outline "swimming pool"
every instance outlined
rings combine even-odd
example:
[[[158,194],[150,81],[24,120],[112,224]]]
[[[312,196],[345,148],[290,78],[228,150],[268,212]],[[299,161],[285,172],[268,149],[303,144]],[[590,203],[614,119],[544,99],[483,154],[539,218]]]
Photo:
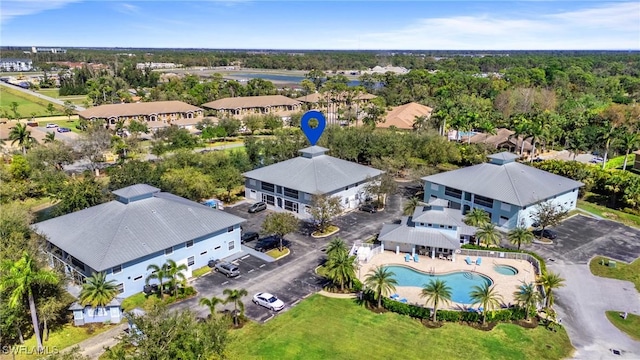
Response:
[[[480,286],[484,284],[493,285],[492,279],[484,275],[476,273],[462,271],[444,274],[437,274],[433,275],[421,272],[407,267],[391,265],[384,267],[395,274],[394,278],[398,281],[398,286],[408,286],[421,287],[433,280],[439,279],[445,281],[447,285],[451,288],[452,297],[452,301],[457,303],[468,304],[472,302],[469,296],[469,292],[471,291],[473,286]]]
[[[514,267],[507,265],[503,265],[497,264],[494,266],[494,270],[499,273],[503,275],[513,276],[518,274],[518,270]]]

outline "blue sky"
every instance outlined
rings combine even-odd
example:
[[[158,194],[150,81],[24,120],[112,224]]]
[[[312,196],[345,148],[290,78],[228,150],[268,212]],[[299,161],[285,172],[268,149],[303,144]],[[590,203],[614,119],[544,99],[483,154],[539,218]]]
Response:
[[[424,49],[535,50],[558,49],[596,49],[613,50],[640,49],[640,1],[601,2],[597,1],[527,1],[523,2],[497,1],[490,2],[476,1],[262,1],[239,0],[162,1],[1,0],[0,45],[5,46],[132,47],[277,49]]]

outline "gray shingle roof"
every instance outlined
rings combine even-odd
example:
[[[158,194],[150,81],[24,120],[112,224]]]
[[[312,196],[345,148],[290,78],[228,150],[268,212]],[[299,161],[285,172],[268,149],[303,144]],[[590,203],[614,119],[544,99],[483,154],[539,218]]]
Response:
[[[421,228],[413,227],[408,217],[403,217],[400,224],[384,224],[382,229],[378,237],[378,240],[383,241],[391,241],[431,247],[445,248],[450,249],[456,249],[460,248],[460,244],[458,240],[445,234],[437,229]]]
[[[413,222],[422,223],[442,225],[449,225],[459,227],[458,233],[464,235],[474,235],[477,229],[475,227],[466,225],[463,220],[463,216],[460,210],[436,207],[430,209],[430,206],[418,206],[414,211],[411,219]]]
[[[383,173],[379,170],[355,163],[325,155],[315,155],[311,158],[302,156],[291,159],[244,173],[244,177],[286,187],[311,194],[326,194],[345,187],[349,185],[375,177]]]
[[[116,200],[38,223],[31,226],[38,232],[46,236],[49,241],[97,271],[104,271],[114,266],[119,265],[188,241],[200,238],[245,221],[245,219],[208,207],[168,193],[155,193],[153,196],[125,204]]]
[[[565,192],[581,187],[583,183],[547,172],[536,168],[513,161],[502,165],[490,163],[485,163],[429,176],[422,178],[423,180],[498,200],[502,202],[517,205],[522,207],[531,205]]]

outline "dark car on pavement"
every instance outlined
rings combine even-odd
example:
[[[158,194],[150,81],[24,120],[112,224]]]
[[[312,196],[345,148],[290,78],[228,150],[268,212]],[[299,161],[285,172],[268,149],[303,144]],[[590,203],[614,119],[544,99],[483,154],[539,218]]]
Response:
[[[359,210],[366,212],[372,213],[376,213],[377,211],[376,207],[374,205],[370,204],[364,204],[359,207]]]
[[[551,240],[555,240],[557,238],[557,234],[555,231],[548,229],[540,230],[542,229],[536,229],[538,230],[534,230],[533,233],[536,237],[541,237],[546,238]]]
[[[259,238],[259,233],[255,232],[244,232],[241,236],[241,243],[249,242],[251,241],[258,240]]]
[[[279,247],[280,239],[276,236],[270,236],[263,238],[258,241],[254,248],[257,251],[261,252],[265,252]],[[284,239],[282,241],[283,247],[288,247],[290,244],[290,242]]]
[[[71,129],[63,127],[58,127],[57,130],[57,132],[62,133],[71,132]]]
[[[251,205],[248,210],[249,213],[254,213],[262,211],[267,209],[267,206],[265,202],[258,202],[256,203]]]

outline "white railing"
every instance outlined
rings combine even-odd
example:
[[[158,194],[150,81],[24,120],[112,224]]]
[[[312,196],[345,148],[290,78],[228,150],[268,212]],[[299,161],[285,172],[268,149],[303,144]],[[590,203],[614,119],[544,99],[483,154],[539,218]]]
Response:
[[[528,261],[534,267],[536,275],[541,275],[541,269],[539,261],[531,255],[526,253],[510,252],[506,252],[491,250],[462,249],[460,249],[459,255],[466,256],[477,256],[494,258],[511,259]]]

